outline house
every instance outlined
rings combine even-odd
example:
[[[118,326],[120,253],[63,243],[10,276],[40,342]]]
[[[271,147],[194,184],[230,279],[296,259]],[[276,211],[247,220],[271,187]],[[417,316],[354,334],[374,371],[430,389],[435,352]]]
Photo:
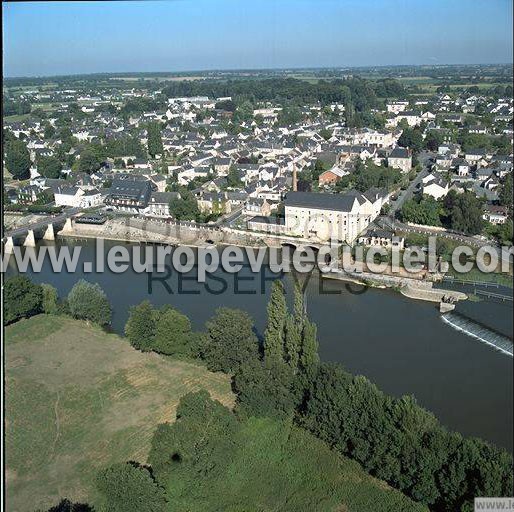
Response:
[[[102,194],[97,188],[87,188],[87,189],[77,186],[63,186],[57,188],[54,193],[55,201],[56,206],[67,206],[85,208],[96,206],[102,204]]]
[[[248,194],[245,192],[232,191],[234,192],[230,191],[226,193],[228,203],[229,203],[231,211],[236,208],[243,206],[248,198]]]
[[[224,214],[230,212],[230,205],[227,200],[226,193],[222,192],[203,192],[197,200],[198,207],[202,213],[216,214]]]
[[[151,166],[147,159],[141,158],[136,158],[133,162],[133,166],[135,169],[150,170]]]
[[[469,176],[471,171],[471,167],[470,163],[466,160],[459,158],[461,159],[455,159],[452,163],[455,167],[457,173],[459,177],[464,177]]]
[[[397,146],[393,150],[389,155],[387,160],[389,167],[400,169],[404,173],[408,173],[412,168],[412,154],[408,149]]]
[[[17,203],[22,204],[29,204],[33,203],[40,198],[43,192],[42,188],[36,185],[28,185],[18,189],[17,194]]]
[[[187,185],[192,181],[199,178],[207,178],[211,173],[211,169],[207,166],[201,166],[197,167],[189,167],[177,173],[178,183],[181,185]]]
[[[406,110],[410,102],[406,101],[392,101],[394,102],[389,102],[386,104],[387,112],[397,114]]]
[[[487,128],[483,126],[477,126],[472,126],[468,128],[468,132],[471,134],[487,134],[488,132]]]
[[[418,125],[420,124],[422,120],[421,116],[416,113],[412,111],[403,111],[396,117],[395,122],[397,124],[403,120],[405,120],[410,128]]]
[[[498,188],[500,183],[499,182],[497,177],[494,174],[484,180],[483,184],[482,182],[482,187],[488,190],[492,191]]]
[[[420,117],[422,121],[426,121],[427,122],[432,121],[436,119],[436,115],[433,113],[429,111],[428,111],[421,113]]]
[[[480,168],[475,171],[475,178],[480,181],[484,181],[492,177],[493,175],[493,169],[489,168]]]
[[[446,155],[452,158],[456,158],[459,154],[460,150],[460,146],[459,145],[450,143],[451,144],[443,144],[439,145],[438,150],[438,155],[442,156]]]
[[[372,229],[374,230],[369,230],[358,238],[357,241],[360,244],[368,246],[377,246],[384,247],[388,249],[395,247],[399,249],[399,250],[403,250],[405,245],[405,241],[404,237],[400,237],[391,232],[383,230],[377,229]]]
[[[319,186],[332,185],[338,181],[344,176],[350,173],[339,166],[335,165],[330,169],[325,171],[320,174],[318,180]]]
[[[439,176],[436,176],[426,182],[422,183],[422,193],[432,197],[438,199],[447,195],[449,190],[449,183],[445,180]]]
[[[443,121],[449,123],[458,124],[462,124],[464,120],[464,116],[463,114],[455,113],[448,113],[443,115]]]
[[[243,214],[253,216],[263,216],[268,217],[271,213],[271,203],[267,199],[255,197],[249,197],[246,202],[244,207]]]
[[[216,158],[213,163],[214,170],[219,176],[228,174],[232,162],[232,158]]]
[[[173,199],[180,199],[180,194],[177,192],[163,192],[159,191],[157,192],[152,192],[146,208],[143,213],[148,216],[157,217],[170,217],[169,203]]]
[[[493,224],[504,224],[508,219],[508,211],[507,207],[503,206],[495,205],[486,205],[485,211],[483,215],[483,219]]]
[[[475,163],[475,164],[481,160],[489,158],[492,155],[488,155],[488,154],[487,150],[479,148],[480,149],[475,149],[467,151],[465,154],[464,159],[471,163]]]
[[[165,176],[164,176],[160,174],[154,174],[149,177],[150,181],[154,184],[158,192],[165,192],[167,184],[167,180],[166,180]]]

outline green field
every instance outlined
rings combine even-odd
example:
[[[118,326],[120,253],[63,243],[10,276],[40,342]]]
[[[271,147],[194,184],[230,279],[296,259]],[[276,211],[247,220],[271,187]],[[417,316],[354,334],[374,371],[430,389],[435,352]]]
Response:
[[[216,450],[202,451],[202,468],[217,468],[212,471],[200,471],[187,463],[178,464],[171,470],[167,487],[169,499],[169,512],[269,512],[428,512],[427,508],[414,502],[398,491],[365,473],[359,464],[337,454],[324,443],[307,432],[288,423],[267,418],[250,418],[242,423],[241,428],[230,435],[230,439],[219,441],[224,447],[222,463],[217,457]]]
[[[7,510],[11,512],[32,512],[39,508],[46,509],[65,496],[74,500],[95,502],[92,481],[98,469],[119,461],[134,460],[145,462],[156,424],[173,420],[177,403],[184,394],[205,387],[215,399],[231,407],[234,400],[227,375],[209,373],[205,368],[185,362],[167,359],[156,354],[138,352],[117,335],[107,334],[99,328],[64,317],[40,315],[7,327],[5,351],[6,377],[6,458]]]
[[[3,119],[4,123],[22,122],[30,118],[30,114],[17,114],[15,115],[5,116]]]
[[[458,279],[499,284],[501,286],[513,288],[514,284],[513,279],[513,275],[509,273],[499,273],[501,272],[487,273],[481,272],[478,268],[474,268],[470,271],[463,274],[456,272],[451,266],[447,274]]]

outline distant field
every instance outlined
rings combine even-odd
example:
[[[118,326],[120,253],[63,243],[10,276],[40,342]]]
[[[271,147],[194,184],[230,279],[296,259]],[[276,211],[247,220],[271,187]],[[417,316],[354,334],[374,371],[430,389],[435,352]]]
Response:
[[[145,462],[154,430],[158,423],[173,420],[178,401],[186,393],[204,388],[216,399],[229,406],[234,405],[228,377],[221,374],[214,374],[199,366],[137,351],[117,335],[107,334],[100,329],[68,318],[40,315],[6,327],[6,456],[7,510],[11,512],[31,512],[39,508],[46,509],[64,496],[74,500],[95,501],[92,481],[98,469],[114,462],[132,460]]]
[[[434,79],[431,77],[418,76],[420,77],[400,77],[397,79],[401,82],[405,82],[409,84],[418,84],[416,85],[425,84],[430,84],[434,82]]]
[[[202,80],[207,77],[203,76],[191,75],[193,76],[169,76],[165,77],[159,76],[150,77],[146,76],[138,77],[114,77],[108,78],[111,80],[115,80],[131,82],[142,80],[147,81],[181,81],[198,80]]]
[[[21,122],[29,118],[31,114],[21,114],[19,115],[4,116],[3,118],[3,122],[5,123],[14,122]]]

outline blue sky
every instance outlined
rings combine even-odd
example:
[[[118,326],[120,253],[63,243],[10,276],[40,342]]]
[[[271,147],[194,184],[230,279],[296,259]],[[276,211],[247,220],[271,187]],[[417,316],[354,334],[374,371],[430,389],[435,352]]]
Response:
[[[513,61],[512,45],[512,0],[171,0],[167,1],[102,2],[65,2],[3,3],[4,76],[24,76],[127,71],[179,71],[217,69],[388,65],[399,64],[509,63]]]

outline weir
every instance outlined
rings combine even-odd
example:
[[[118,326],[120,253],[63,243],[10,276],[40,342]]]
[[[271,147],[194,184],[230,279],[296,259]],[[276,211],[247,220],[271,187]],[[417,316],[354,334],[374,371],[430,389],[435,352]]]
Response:
[[[513,357],[513,343],[511,339],[463,315],[456,313],[448,313],[441,316],[442,320],[458,331],[462,332],[473,338],[477,339],[503,353],[512,357]]]

